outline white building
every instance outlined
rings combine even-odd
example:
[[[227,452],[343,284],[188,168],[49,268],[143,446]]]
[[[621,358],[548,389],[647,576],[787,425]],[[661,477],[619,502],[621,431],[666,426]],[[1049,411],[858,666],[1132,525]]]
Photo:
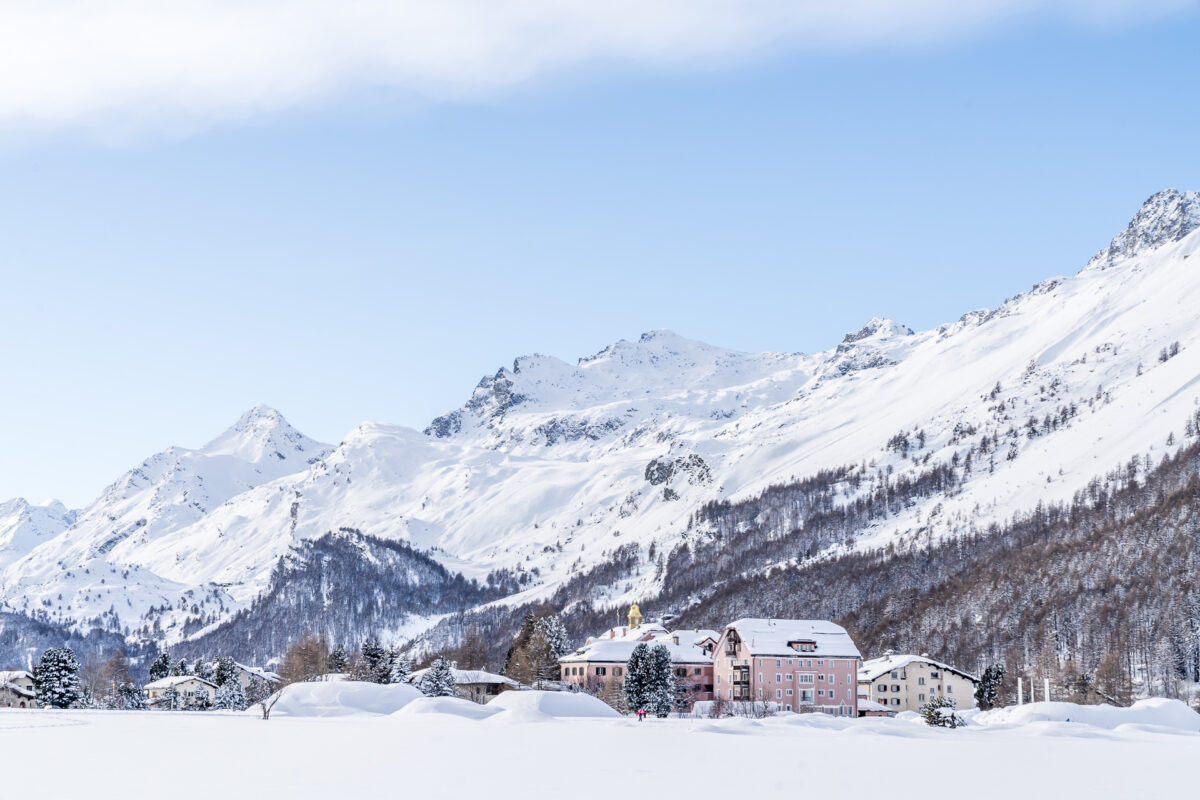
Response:
[[[218,687],[213,683],[193,675],[168,676],[147,684],[144,688],[148,702],[152,706],[181,708],[193,705],[202,688],[207,694],[210,703],[213,699]],[[172,688],[176,694],[172,704],[171,696]]]
[[[523,688],[521,683],[501,675],[481,670],[462,670],[455,668],[453,670],[457,696],[483,704],[504,691]],[[427,668],[413,672],[408,681],[416,686],[429,669]]]
[[[932,659],[925,655],[895,654],[889,651],[885,656],[864,662],[858,673],[858,680],[861,694],[894,712],[907,710],[918,711],[921,707],[938,696],[954,700],[958,708],[974,707],[974,691],[979,681],[978,677]]]
[[[0,707],[17,708],[38,708],[32,675],[26,671],[0,671]]]

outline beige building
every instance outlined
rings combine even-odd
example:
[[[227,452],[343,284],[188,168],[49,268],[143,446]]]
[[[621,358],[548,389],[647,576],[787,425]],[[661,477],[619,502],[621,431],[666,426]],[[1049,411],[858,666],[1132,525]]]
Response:
[[[865,661],[858,672],[859,695],[883,706],[893,713],[906,710],[917,711],[924,705],[939,696],[953,700],[958,708],[970,708],[975,705],[974,692],[979,679],[975,676],[923,655],[895,654],[889,651],[884,657]]]
[[[168,677],[146,684],[144,688],[149,706],[155,707],[166,707],[171,703],[170,690],[174,689],[176,696],[174,702],[174,708],[185,708],[195,704],[198,693],[202,689],[206,692],[210,703],[214,698],[218,687],[214,684],[199,677],[186,675]]]
[[[23,671],[0,672],[0,708],[39,708],[36,698],[30,673]]]

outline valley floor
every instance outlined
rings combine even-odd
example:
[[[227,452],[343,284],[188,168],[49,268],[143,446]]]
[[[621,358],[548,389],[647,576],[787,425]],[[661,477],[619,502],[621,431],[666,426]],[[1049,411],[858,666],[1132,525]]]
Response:
[[[815,714],[765,720],[649,719],[560,719],[537,714],[474,712],[431,704],[424,712],[314,718],[278,716],[264,722],[251,714],[0,710],[1,796],[8,798],[117,798],[152,792],[169,798],[321,798],[389,795],[428,798],[588,798],[806,795],[923,798],[948,793],[977,799],[1180,796],[1192,785],[1200,737],[1178,707],[1174,727],[1141,724],[1093,725],[1016,715],[957,730],[932,729],[910,719],[838,720]],[[1064,704],[1051,704],[1044,718],[1073,712]]]

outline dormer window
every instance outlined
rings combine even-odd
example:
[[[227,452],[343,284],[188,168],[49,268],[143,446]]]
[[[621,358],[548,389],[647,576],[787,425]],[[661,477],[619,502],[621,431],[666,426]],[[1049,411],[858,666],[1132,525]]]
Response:
[[[812,640],[802,639],[797,640],[788,641],[788,645],[795,651],[805,653],[815,652],[816,648],[816,642]]]

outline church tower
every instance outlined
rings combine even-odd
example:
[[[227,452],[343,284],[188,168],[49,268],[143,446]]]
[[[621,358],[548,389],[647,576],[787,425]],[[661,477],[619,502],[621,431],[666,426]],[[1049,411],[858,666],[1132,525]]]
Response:
[[[628,614],[628,626],[631,630],[641,625],[642,617],[640,610],[637,604],[631,604]]]

